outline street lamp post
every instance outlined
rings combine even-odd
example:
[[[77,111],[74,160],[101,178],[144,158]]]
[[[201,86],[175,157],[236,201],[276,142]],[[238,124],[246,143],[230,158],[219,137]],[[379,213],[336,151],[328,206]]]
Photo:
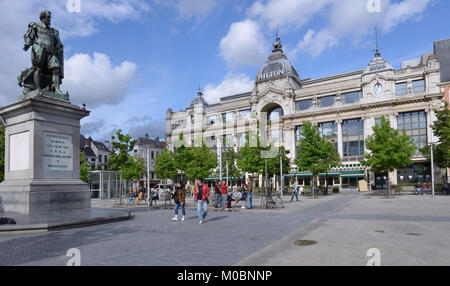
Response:
[[[435,195],[435,189],[434,172],[434,158],[433,149],[434,147],[432,142],[431,144],[431,171],[432,187],[432,196],[434,199]]]
[[[283,196],[283,182],[284,184],[283,175],[283,169],[282,160],[282,156],[280,156],[280,182],[281,192],[281,196]]]
[[[146,151],[147,159],[147,202],[149,206],[150,204],[149,196],[150,192],[149,194],[150,184],[150,173],[149,166],[150,168],[149,159],[149,149],[146,149],[147,153]]]
[[[218,140],[219,148],[219,176],[220,182],[222,182],[222,149],[221,142],[222,141]]]
[[[228,186],[229,185],[228,178],[228,159],[226,162],[226,185]]]

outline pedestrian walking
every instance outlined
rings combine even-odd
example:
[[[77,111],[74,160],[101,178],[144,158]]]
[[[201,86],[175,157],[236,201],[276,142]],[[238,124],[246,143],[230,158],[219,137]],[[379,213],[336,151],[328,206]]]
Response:
[[[180,182],[178,182],[175,189],[175,192],[173,196],[175,204],[175,215],[173,219],[171,220],[176,221],[178,221],[178,210],[180,207],[181,205],[182,211],[182,216],[181,221],[184,221],[185,219],[185,194],[186,196],[185,186]]]
[[[298,183],[296,178],[293,185],[293,190],[291,199],[290,201],[292,202],[294,198],[294,196],[296,197],[296,201],[299,201],[298,196]]]
[[[228,187],[225,180],[223,180],[221,184],[220,190],[221,192],[221,200],[222,210],[225,210],[226,208],[227,201],[228,195]]]
[[[137,194],[136,188],[132,188],[130,185],[129,189],[129,193],[128,206],[132,205],[136,200]]]
[[[207,215],[208,205],[210,192],[208,187],[207,185],[203,183],[203,179],[199,178],[198,180],[197,178],[197,184],[195,188],[194,194],[195,196],[195,200],[197,204],[197,210],[199,219],[199,223],[202,224],[205,219]]]
[[[253,194],[253,184],[249,177],[247,179],[246,189],[247,195],[247,207],[248,209],[252,209],[253,207],[253,200],[252,202]]]

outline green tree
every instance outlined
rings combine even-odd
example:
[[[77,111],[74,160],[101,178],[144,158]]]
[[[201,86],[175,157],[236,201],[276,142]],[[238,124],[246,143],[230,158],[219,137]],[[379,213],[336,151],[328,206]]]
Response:
[[[289,171],[290,165],[290,160],[287,156],[290,152],[283,147],[285,146],[280,146],[279,148],[278,146],[278,151],[277,155],[273,157],[268,159],[267,170],[268,168],[268,175],[271,176],[276,175],[280,175],[280,155],[282,158],[282,162],[283,170],[284,172]]]
[[[390,198],[389,172],[391,172],[398,168],[406,167],[412,164],[412,160],[411,159],[417,149],[413,139],[404,132],[400,135],[397,129],[392,128],[389,121],[384,115],[380,122],[373,127],[373,135],[369,136],[365,141],[366,147],[370,152],[365,154],[365,160],[360,163],[365,166],[369,166],[372,172],[386,174],[387,180],[387,194]]]
[[[190,161],[186,163],[186,168],[184,171],[185,175],[188,180],[193,180],[199,178],[205,178],[209,176],[213,173],[213,169],[217,168],[218,162],[216,153],[212,152],[209,147],[206,146],[203,140],[202,141],[201,147],[191,147],[187,149],[189,153]]]
[[[4,126],[0,124],[0,181],[1,183],[4,179],[4,173],[5,155],[5,131]]]
[[[180,170],[184,175],[187,168],[188,168],[188,164],[192,159],[192,147],[187,146],[186,141],[183,134],[179,134],[179,138],[175,143],[175,147],[176,145],[174,156],[175,164],[178,170]]]
[[[122,134],[122,130],[118,129],[115,134],[111,136],[112,142],[112,152],[108,160],[110,169],[119,173],[121,180],[129,181],[136,178],[136,173],[140,171],[141,174],[142,170],[139,170],[139,166],[134,157],[130,156],[129,154],[133,149],[136,143],[136,140],[132,139],[130,135],[126,134]],[[122,183],[120,190],[122,199]],[[139,175],[137,179],[141,178]]]
[[[263,148],[259,138],[258,133],[254,132],[255,131],[250,131],[246,136],[246,142],[244,146],[240,149],[240,153],[237,159],[237,164],[240,169],[244,172],[252,174],[263,174],[265,167],[265,159],[261,155],[261,151],[264,151],[265,148]]]
[[[434,162],[441,168],[450,168],[450,115],[449,104],[444,100],[444,104],[441,109],[434,110],[436,114],[437,119],[431,126],[434,135],[439,139],[438,143],[434,145],[433,152]],[[431,160],[430,146],[427,146],[419,150],[430,160]]]
[[[142,177],[145,172],[145,160],[142,158],[135,158],[131,156],[129,156],[129,161],[125,167],[121,170],[121,175],[125,180],[129,181],[134,180],[138,180]]]
[[[125,179],[132,179],[124,177],[125,171],[126,168],[132,165],[134,158],[129,154],[133,149],[136,143],[136,140],[132,139],[130,135],[126,134],[122,134],[122,130],[116,130],[116,134],[111,136],[112,142],[112,153],[109,158],[109,165],[111,170],[118,171],[121,176]]]
[[[161,153],[156,156],[154,168],[156,173],[157,173],[158,178],[167,179],[173,179],[177,176],[178,172],[178,171],[175,159],[175,154],[166,148],[164,149],[163,149]]]
[[[299,171],[310,171],[313,175],[313,190],[315,190],[317,185],[317,176],[321,173],[327,173],[332,167],[340,165],[340,157],[333,143],[321,137],[317,126],[308,121],[305,121],[300,132],[302,139],[297,149],[297,154],[295,162]],[[313,195],[315,195],[315,191],[313,191]]]
[[[238,154],[235,152],[233,148],[228,148],[223,152],[222,153],[222,160],[223,166],[226,166],[226,162],[228,162],[228,176],[231,177],[239,177],[241,174],[239,170],[236,166],[236,162],[238,158]]]
[[[86,161],[86,157],[84,152],[80,152],[80,179],[85,182],[88,182],[89,178],[89,167]]]

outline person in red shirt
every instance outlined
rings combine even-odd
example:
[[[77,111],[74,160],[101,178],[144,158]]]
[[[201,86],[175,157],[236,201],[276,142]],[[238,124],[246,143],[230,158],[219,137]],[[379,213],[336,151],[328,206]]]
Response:
[[[208,198],[210,194],[210,193],[209,189],[207,185],[203,183],[203,179],[199,178],[196,185],[194,193],[195,200],[197,203],[197,211],[199,219],[199,223],[202,224],[207,215],[208,205]]]
[[[227,195],[228,191],[228,187],[225,180],[223,180],[220,189],[222,198],[221,200],[222,206],[222,210],[224,210],[226,209]]]

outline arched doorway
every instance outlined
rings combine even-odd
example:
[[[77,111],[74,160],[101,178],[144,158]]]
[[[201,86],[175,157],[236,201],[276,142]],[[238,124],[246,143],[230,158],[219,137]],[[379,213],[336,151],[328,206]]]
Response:
[[[261,110],[261,112],[265,112],[267,115],[267,121],[269,122],[273,120],[277,120],[281,118],[280,117],[284,115],[284,113],[283,109],[279,104],[275,103],[271,103],[267,105]]]
[[[266,114],[266,118],[260,118],[267,120],[267,137],[270,141],[274,141],[277,143],[282,143],[284,140],[284,129],[280,120],[280,119],[284,114],[283,108],[279,104],[275,103],[271,103],[262,108],[261,112]],[[265,114],[260,115],[263,117]]]

